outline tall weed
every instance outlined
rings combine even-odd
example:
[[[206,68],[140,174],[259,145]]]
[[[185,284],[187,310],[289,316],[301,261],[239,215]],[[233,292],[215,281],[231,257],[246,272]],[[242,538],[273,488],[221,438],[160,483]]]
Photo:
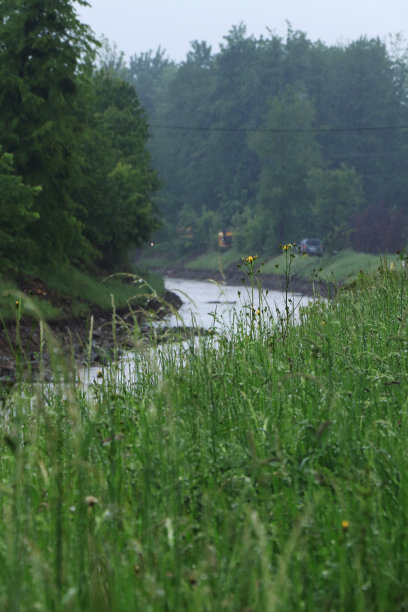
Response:
[[[406,525],[408,511],[407,446],[408,296],[406,270],[382,265],[374,275],[365,275],[351,288],[329,301],[320,299],[299,311],[299,325],[287,316],[284,327],[251,301],[232,332],[208,334],[180,349],[169,343],[162,347],[159,360],[135,349],[137,373],[129,382],[115,375],[115,363],[85,393],[55,353],[54,371],[61,374],[51,387],[19,387],[3,405],[0,475],[0,608],[6,610],[303,610],[401,610],[407,608],[406,579],[408,564]]]

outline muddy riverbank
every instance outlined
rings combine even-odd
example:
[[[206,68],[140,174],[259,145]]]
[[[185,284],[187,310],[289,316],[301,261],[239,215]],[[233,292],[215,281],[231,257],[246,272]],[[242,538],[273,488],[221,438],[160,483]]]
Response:
[[[136,326],[139,336],[147,336],[148,320],[153,317],[161,319],[171,312],[180,308],[183,302],[179,294],[167,290],[162,300],[151,299],[143,309],[132,310],[125,308],[116,311],[114,325],[112,312],[94,311],[92,315],[77,318],[67,315],[48,323],[49,332],[61,352],[77,364],[86,363],[96,366],[110,360],[115,346],[118,356],[134,346]],[[22,318],[18,325],[12,322],[3,325],[0,330],[0,384],[9,384],[15,381],[19,364],[24,364],[24,373],[36,372],[41,358],[47,369],[51,363],[47,342],[38,322],[30,318]],[[233,286],[243,286],[244,273],[238,266],[231,266],[223,272],[216,272],[209,270],[189,270],[182,267],[163,269],[159,271],[163,276],[190,280],[205,281],[209,280]],[[289,291],[304,296],[319,296],[326,297],[335,293],[334,288],[326,283],[306,281],[295,276],[289,281]],[[262,273],[257,278],[264,290],[284,292],[286,282],[283,276]],[[89,349],[89,337],[92,337],[91,349]]]
[[[236,286],[240,286],[248,282],[241,268],[236,265],[230,266],[225,270],[221,271],[205,270],[190,270],[183,267],[176,267],[162,268],[157,271],[164,277],[169,277],[203,281],[210,280]],[[336,289],[333,285],[323,281],[317,280],[312,281],[303,279],[294,275],[289,281],[289,292],[312,297],[318,295],[325,298],[334,295]],[[257,277],[257,279],[264,290],[270,290],[284,292],[286,289],[286,280],[284,276],[275,274],[266,274],[261,272]]]
[[[66,357],[78,364],[90,361],[90,365],[96,365],[110,359],[115,347],[119,356],[123,351],[128,350],[134,345],[136,327],[138,337],[147,335],[148,321],[153,318],[163,319],[171,310],[180,308],[182,300],[179,296],[167,290],[161,299],[152,298],[143,308],[134,309],[124,308],[117,310],[114,318],[112,312],[96,311],[85,317],[74,317],[67,315],[47,323],[47,332],[42,329],[37,321],[29,317],[24,317],[18,322],[9,322],[0,328],[0,385],[8,386],[16,381],[19,369],[23,370],[25,375],[35,373],[41,360],[47,369],[50,365],[50,343]],[[89,349],[89,337],[92,337],[91,349]]]

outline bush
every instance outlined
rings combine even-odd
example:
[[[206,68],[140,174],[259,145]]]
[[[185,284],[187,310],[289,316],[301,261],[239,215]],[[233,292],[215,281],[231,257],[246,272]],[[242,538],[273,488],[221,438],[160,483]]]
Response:
[[[407,231],[408,227],[407,218],[404,212],[400,209],[388,207],[382,202],[370,206],[355,218],[353,225],[353,231],[351,239],[352,247],[359,252],[375,253],[394,252],[405,247],[407,243]]]

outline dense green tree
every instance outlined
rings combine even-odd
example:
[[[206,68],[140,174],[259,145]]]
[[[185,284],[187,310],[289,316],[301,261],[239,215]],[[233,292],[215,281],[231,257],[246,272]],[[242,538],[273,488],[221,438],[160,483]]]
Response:
[[[340,249],[350,245],[351,217],[357,215],[364,200],[361,179],[353,168],[349,168],[342,164],[339,168],[330,170],[319,168],[311,169],[307,178],[306,184],[312,200],[311,211],[314,234],[324,239],[328,250]]]
[[[21,177],[15,174],[12,154],[2,152],[0,148],[0,270],[7,272],[16,272],[30,260],[34,246],[31,240],[27,238],[27,228],[38,220],[39,214],[33,211],[34,198],[40,194],[42,188],[25,185]]]
[[[407,113],[406,98],[400,85],[401,70],[395,71],[396,65],[391,58],[384,43],[378,39],[361,38],[331,54],[331,69],[326,72],[326,87],[320,88],[319,96],[324,103],[320,105],[321,113],[318,119],[319,125],[326,125],[335,129],[321,137],[325,157],[337,165],[342,162],[355,169],[362,176],[367,202],[404,200],[408,186],[401,165],[401,135],[398,130],[385,128],[407,124],[408,117]],[[398,179],[395,171],[398,167]]]
[[[147,143],[149,136],[146,116],[133,86],[117,77],[111,71],[103,69],[94,74],[95,96],[89,131],[85,147],[86,159],[86,180],[77,194],[79,200],[86,214],[83,218],[84,233],[93,247],[101,254],[105,266],[112,267],[125,262],[130,248],[139,247],[148,240],[152,231],[158,227],[158,216],[152,197],[159,185],[158,178],[151,166],[150,156],[147,150]]]
[[[170,82],[177,72],[177,65],[167,57],[165,50],[160,47],[154,52],[151,50],[139,55],[135,54],[130,57],[126,78],[135,88],[142,104],[146,110],[151,121],[155,121],[159,119],[167,99],[167,88]]]
[[[347,235],[345,206],[339,203],[339,211],[329,220],[319,216],[319,207],[327,210],[334,197],[327,192],[339,188],[338,202],[346,192],[346,174],[354,168],[365,197],[364,207],[383,200],[385,206],[408,211],[408,164],[406,132],[401,126],[408,125],[407,83],[408,69],[403,41],[398,40],[399,49],[395,51],[378,39],[361,38],[347,45],[327,46],[320,41],[312,42],[305,33],[289,28],[285,40],[270,32],[268,37],[247,36],[245,24],[238,24],[226,35],[219,51],[214,54],[206,43],[194,43],[185,61],[168,69],[164,55],[146,56],[131,67],[140,98],[147,99],[153,125],[151,149],[154,161],[164,184],[160,197],[160,205],[167,220],[173,222],[183,206],[190,207],[198,219],[204,205],[227,225],[233,219],[237,229],[249,244],[269,244],[268,249],[277,240],[292,240],[307,231],[332,232],[336,226],[339,240]],[[285,98],[287,88],[314,111],[314,120],[309,123],[310,132],[301,132],[296,109],[290,105],[271,124],[269,101]],[[269,134],[256,132],[271,125],[279,129],[281,118],[283,127],[293,125],[293,132]],[[321,168],[322,173],[307,181],[308,170]],[[316,146],[320,144],[320,162],[315,160]],[[301,153],[312,144],[312,156]],[[357,202],[350,193],[352,204],[358,209]],[[296,170],[301,157],[305,162]]]
[[[318,146],[312,129],[314,118],[313,105],[306,95],[288,89],[283,96],[276,97],[272,100],[265,124],[265,131],[254,134],[249,139],[250,145],[259,157],[261,165],[258,200],[256,213],[259,220],[258,249],[263,246],[272,251],[281,242],[293,242],[306,233],[311,224],[311,198],[307,188],[307,178],[310,170],[321,163]]]
[[[75,2],[67,0],[3,0],[0,7],[0,142],[7,152],[13,153],[17,174],[21,175],[27,185],[42,185],[42,192],[34,199],[33,207],[39,218],[34,227],[27,226],[28,237],[36,244],[35,257],[39,263],[54,260],[80,260],[88,257],[90,252],[78,219],[78,207],[72,196],[74,187],[81,173],[81,156],[80,143],[84,122],[83,92],[86,88],[86,57],[91,57],[95,42],[88,28],[79,22],[74,8]],[[77,4],[87,4],[82,0],[77,0]]]
[[[115,74],[116,77],[126,80],[128,77],[129,72],[125,60],[125,56],[124,52],[120,51],[115,43],[111,44],[105,36],[102,36],[100,40],[100,47],[97,52],[96,56],[97,68]]]
[[[216,191],[212,207],[217,209],[226,198],[241,202],[241,208],[249,201],[255,201],[256,187],[260,168],[257,156],[247,145],[247,134],[244,128],[255,128],[259,126],[267,109],[267,101],[272,95],[262,96],[262,91],[264,44],[263,40],[258,41],[252,36],[246,36],[246,27],[243,23],[233,27],[225,37],[220,51],[214,59],[215,85],[212,103],[215,117],[214,127],[221,130],[215,129],[210,136],[211,156],[213,168],[213,180],[216,186]]]
[[[174,217],[184,204],[192,206],[198,216],[203,205],[212,208],[217,192],[217,183],[213,175],[212,150],[210,143],[211,135],[209,129],[214,123],[214,111],[212,102],[214,87],[214,74],[212,68],[211,48],[204,44],[194,40],[185,62],[181,64],[174,77],[168,84],[167,95],[169,102],[163,105],[161,116],[157,123],[166,126],[165,130],[155,129],[152,146],[155,164],[166,189],[163,205],[164,211],[169,217]]]

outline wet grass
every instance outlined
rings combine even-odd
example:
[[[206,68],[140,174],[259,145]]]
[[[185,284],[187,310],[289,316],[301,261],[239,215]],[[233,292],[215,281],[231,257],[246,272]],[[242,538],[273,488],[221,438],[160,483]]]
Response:
[[[344,249],[335,254],[325,252],[322,257],[308,256],[297,257],[296,264],[293,269],[298,278],[309,281],[318,278],[324,281],[342,283],[352,280],[362,271],[366,273],[375,271],[382,263],[383,255],[376,255],[364,253],[358,253],[349,249]],[[233,270],[236,264],[240,262],[241,255],[234,247],[224,251],[219,250],[208,252],[187,261],[178,260],[172,264],[162,258],[153,258],[145,257],[143,265],[148,269],[165,268],[172,265],[184,267],[188,270],[219,272],[225,271],[231,266]],[[266,262],[263,270],[264,274],[285,275],[286,260],[282,254],[272,257],[267,253],[259,253],[259,258]],[[387,255],[388,264],[398,262],[398,256],[394,253]]]
[[[191,270],[215,270],[213,271],[225,270],[229,266],[240,261],[240,255],[235,249],[228,249],[222,252],[218,251],[204,254],[186,263],[184,268]]]
[[[128,275],[123,274],[110,276],[106,275],[93,276],[69,265],[65,266],[43,268],[29,276],[19,284],[15,280],[0,278],[0,319],[4,320],[15,319],[16,293],[23,291],[22,297],[28,297],[27,301],[19,299],[23,307],[22,315],[29,314],[33,304],[41,312],[44,319],[49,320],[68,315],[73,317],[85,315],[96,308],[110,312],[113,298],[118,309],[129,305],[143,304],[146,300],[146,294],[155,293],[162,295],[164,291],[164,282],[161,276],[153,272],[143,274],[143,282],[137,283],[138,276],[136,272]]]
[[[167,344],[157,360],[135,351],[139,375],[124,381],[113,368],[105,370],[85,395],[55,350],[55,385],[32,388],[21,383],[2,406],[2,444],[0,468],[0,610],[82,610],[87,611],[170,610],[213,611],[302,610],[402,610],[407,608],[408,541],[406,535],[408,509],[407,452],[408,281],[405,270],[384,265],[371,275],[361,275],[355,285],[329,302],[320,299],[300,312],[300,325],[293,325],[289,310],[273,321],[263,304],[247,304],[233,331],[207,336],[179,351]]]
[[[363,253],[357,253],[351,250],[345,250],[335,254],[325,254],[321,257],[302,255],[297,257],[294,271],[299,278],[307,279],[318,278],[327,281],[343,282],[354,279],[362,270],[366,273],[373,272],[384,263],[384,255],[374,255]],[[283,254],[266,261],[264,271],[265,273],[276,274],[283,274],[285,269],[286,263]],[[399,260],[397,254],[391,254],[386,257],[388,264],[395,263]]]

